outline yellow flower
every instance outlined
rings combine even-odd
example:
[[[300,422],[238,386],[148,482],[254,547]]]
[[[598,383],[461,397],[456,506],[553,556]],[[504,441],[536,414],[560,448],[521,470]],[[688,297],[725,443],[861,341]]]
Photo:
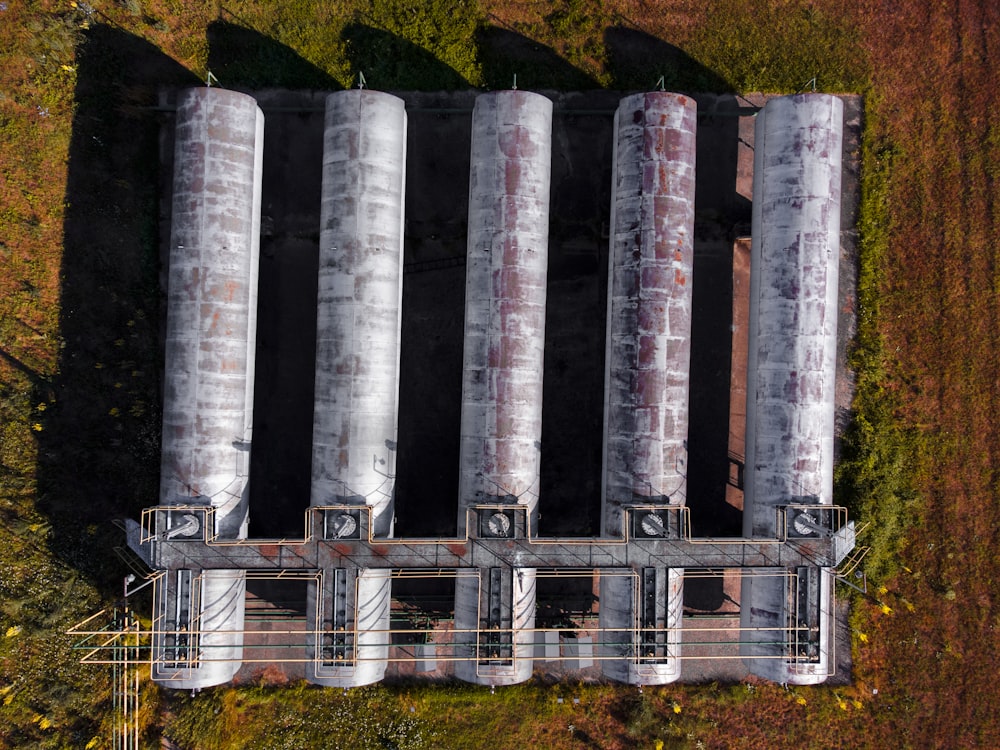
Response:
[[[675,714],[680,714],[682,710],[682,708],[679,703],[674,702],[672,707]]]
[[[44,730],[50,728],[52,725],[52,721],[46,717],[42,717],[39,723],[39,727]]]
[[[878,588],[878,590],[879,594],[883,595],[887,593],[888,591],[887,587],[883,585]]]
[[[858,634],[859,640],[863,643],[868,643],[869,639],[869,638],[866,633],[860,633]]]
[[[5,706],[11,704],[15,696],[15,693],[8,693],[4,698],[3,703]]]
[[[841,710],[847,711],[848,707],[846,701],[842,700],[838,700],[838,706],[839,706]]]
[[[891,615],[893,611],[887,604],[883,603],[880,606],[881,612],[886,615]]]
[[[5,637],[8,638],[14,637],[22,632],[22,626],[15,625],[10,627],[6,630]]]
[[[43,430],[43,428],[42,424],[36,422],[32,424],[32,429],[35,431],[39,432]]]
[[[861,709],[863,705],[861,701],[854,699],[852,702],[853,706],[857,709]]]
[[[120,411],[118,407],[114,407],[109,410],[109,415],[116,417],[120,414]]]
[[[47,403],[44,402],[40,402],[36,407],[38,411],[45,411],[47,407]]]
[[[801,696],[800,696],[796,698],[796,703],[800,705],[806,705],[807,702],[805,698]]]

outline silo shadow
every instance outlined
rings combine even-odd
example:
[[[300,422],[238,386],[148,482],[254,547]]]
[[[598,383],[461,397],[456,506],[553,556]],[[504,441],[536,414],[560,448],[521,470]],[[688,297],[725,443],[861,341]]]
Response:
[[[324,93],[309,93],[304,88],[325,92],[344,88],[329,74],[290,47],[259,32],[226,8],[224,17],[208,25],[209,68],[223,86],[246,89],[279,88],[298,90],[292,97],[255,92],[265,116],[257,327],[257,351],[255,364],[254,435],[249,482],[251,538],[302,537],[311,488],[313,399],[314,394],[319,225],[317,213],[321,184]]]
[[[740,118],[751,116],[755,110],[736,97],[729,82],[677,47],[636,28],[620,25],[605,30],[605,43],[613,85],[624,90],[653,90],[659,88],[693,96],[698,106],[692,320],[689,411],[687,504],[691,507],[694,534],[704,536],[738,536],[741,532],[741,512],[725,501],[730,465],[729,448],[731,384],[733,349],[733,244],[736,237],[749,232],[750,202],[740,191]]]
[[[158,219],[159,208],[158,181],[161,124],[170,116],[157,108],[159,86],[199,85],[195,76],[147,41],[112,26],[100,24],[89,28],[76,56],[75,112],[69,149],[61,272],[60,351],[58,375],[46,388],[53,401],[40,418],[38,465],[38,506],[51,520],[50,548],[64,563],[101,584],[121,586],[122,567],[112,549],[124,543],[124,535],[109,522],[122,517],[138,518],[143,508],[157,504],[160,457],[161,350]]]
[[[681,93],[721,93],[734,91],[732,85],[712,70],[704,66],[681,49],[641,30],[622,25],[616,25],[605,30],[604,40],[608,58],[608,68],[612,78],[611,88],[622,90],[651,90],[661,87],[666,90]]]
[[[262,189],[253,439],[250,475],[250,536],[255,537],[301,537],[305,531],[304,518],[310,500],[320,222],[318,212],[321,192],[324,94],[297,94],[277,99],[278,107],[269,110],[269,101],[259,100],[265,116]]]
[[[223,86],[253,88],[283,88],[332,90],[343,88],[328,73],[302,57],[290,47],[253,29],[249,25],[220,19],[208,24],[207,35],[209,49],[207,66]],[[225,10],[227,15],[238,21],[237,17]]]
[[[451,535],[456,531],[462,371],[466,240],[471,109],[475,93],[468,79],[429,51],[389,31],[356,21],[345,28],[342,34],[355,78],[363,73],[367,87],[403,92],[408,112],[404,250],[405,275],[403,284],[399,395],[398,440],[395,493],[396,535],[409,537]]]
[[[495,26],[484,26],[477,33],[476,39],[486,87],[495,90],[515,87],[532,90],[586,91],[601,88],[596,80],[558,55],[556,51],[516,32]]]
[[[462,371],[467,203],[472,84],[466,77],[427,50],[389,31],[359,22],[347,25],[342,35],[356,79],[363,72],[368,87],[407,92],[408,127],[404,243],[405,276],[403,286],[400,361],[397,474],[395,488],[396,534],[404,537],[450,535],[456,531]],[[463,94],[418,94],[414,92],[459,92],[469,90],[468,104]]]
[[[447,91],[468,88],[472,85],[463,75],[439,59],[431,52],[392,32],[359,22],[353,22],[344,27],[341,37],[346,44],[354,79],[363,74],[368,86],[381,90],[414,91]]]

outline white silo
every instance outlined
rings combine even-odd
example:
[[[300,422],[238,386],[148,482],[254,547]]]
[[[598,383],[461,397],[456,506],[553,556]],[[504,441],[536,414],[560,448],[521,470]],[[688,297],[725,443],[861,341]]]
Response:
[[[471,506],[486,504],[520,505],[525,509],[533,533],[537,533],[542,409],[542,391],[551,160],[552,101],[534,93],[512,90],[479,95],[476,100],[472,123],[463,387],[462,397],[458,528],[460,535],[466,533],[466,513]],[[522,682],[531,676],[535,606],[535,569],[519,568],[485,576],[459,576],[456,581],[455,621],[457,653],[468,658],[455,664],[456,677],[479,684],[500,685]],[[500,659],[487,658],[481,644],[491,637],[477,631],[497,628],[509,648]],[[480,607],[492,595],[498,607]]]
[[[252,428],[263,125],[263,116],[252,96],[215,88],[198,88],[180,92],[177,105],[168,288],[160,505],[201,505],[214,507],[214,537],[238,540],[246,536],[248,516],[248,477]],[[159,619],[153,645],[153,678],[165,686],[190,690],[228,682],[242,664],[245,580],[244,572],[221,570],[194,577],[183,594],[172,585],[159,587],[160,594],[185,605],[157,603]],[[180,640],[183,644],[183,659],[177,658]]]
[[[324,134],[311,506],[364,505],[371,507],[372,533],[379,537],[391,537],[393,528],[398,402],[407,116],[402,99],[369,89],[335,92],[327,97]],[[327,635],[345,627],[355,639],[352,648],[332,659],[310,646],[315,661],[307,679],[318,684],[345,687],[364,685],[383,679],[388,657],[390,589],[389,570],[360,570],[349,599],[354,602],[342,616],[330,609],[329,598],[336,587],[328,580],[320,584],[326,592],[317,607],[318,586],[309,586],[310,629]],[[337,576],[333,571],[323,571],[326,577]]]
[[[624,537],[627,505],[683,505],[686,501],[688,420],[697,112],[694,100],[676,93],[656,92],[624,97],[615,115],[605,390],[605,413],[602,488],[602,537]],[[681,618],[683,606],[682,570],[665,568],[637,571],[632,575],[603,575],[600,584],[600,617],[604,657],[603,668],[607,677],[632,684],[662,684],[678,680]]]
[[[744,506],[744,536],[770,538],[777,536],[777,506],[793,504],[832,504],[839,260],[841,217],[841,162],[843,131],[843,104],[839,98],[817,93],[774,98],[757,115],[755,138]],[[757,675],[783,683],[808,684],[821,682],[828,676],[832,626],[832,583],[829,569],[805,568],[796,570],[766,569],[743,575],[741,621],[747,666]]]

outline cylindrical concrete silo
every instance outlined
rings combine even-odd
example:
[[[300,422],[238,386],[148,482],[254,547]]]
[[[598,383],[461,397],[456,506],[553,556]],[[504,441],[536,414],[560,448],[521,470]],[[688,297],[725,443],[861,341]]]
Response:
[[[263,125],[263,115],[251,96],[215,88],[197,88],[180,93],[177,105],[166,341],[160,505],[212,505],[217,539],[245,539],[248,519],[247,488],[252,427]],[[241,571],[209,571],[195,580],[189,601],[198,609],[186,618],[198,640],[198,658],[182,668],[158,665],[163,644],[154,642],[154,679],[174,688],[201,688],[229,681],[242,663],[245,578]],[[170,615],[164,627],[170,630]]]
[[[462,397],[458,533],[465,534],[467,508],[482,504],[518,504],[525,508],[533,534],[537,529],[542,413],[542,378],[544,343],[551,150],[552,102],[531,92],[512,90],[483,94],[476,99],[472,125],[463,389]],[[534,627],[535,569],[515,569],[510,587],[503,586],[502,622],[492,622],[492,608],[480,609],[480,593],[492,584],[477,577],[460,576],[456,582],[455,630],[487,628],[510,632],[513,657],[507,661],[482,659],[475,632],[456,634],[460,654],[469,658],[456,664],[457,677],[480,684],[501,685],[523,681],[531,676],[534,633],[521,631]]]
[[[791,504],[832,504],[833,464],[843,112],[842,100],[830,95],[808,94],[773,99],[756,115],[745,472],[744,533],[747,537],[774,537],[778,532],[776,506]],[[830,572],[822,569],[768,570],[744,576],[741,607],[742,640],[755,642],[742,650],[753,673],[776,681],[803,684],[823,682],[829,669],[832,595]],[[791,650],[782,645],[790,632],[799,645]]]
[[[602,511],[602,536],[625,537],[625,505],[683,505],[686,499],[687,451],[696,143],[696,102],[686,96],[665,92],[632,95],[622,100],[614,119],[613,191],[611,209]],[[633,684],[662,684],[676,680],[680,673],[679,649],[683,598],[681,569],[643,570],[634,576],[606,575],[600,581],[600,603],[603,655],[623,657],[603,661],[604,673],[611,678]]]
[[[324,135],[311,506],[353,504],[370,506],[374,536],[392,536],[397,432],[407,117],[402,99],[372,90],[339,91],[327,97]],[[355,664],[332,665],[319,654],[309,680],[326,685],[349,687],[375,682],[383,678],[388,656],[390,587],[389,571],[364,570],[357,579]],[[321,607],[310,606],[310,613],[321,612],[310,630],[325,631],[346,624],[326,621]],[[317,591],[311,586],[313,605]]]

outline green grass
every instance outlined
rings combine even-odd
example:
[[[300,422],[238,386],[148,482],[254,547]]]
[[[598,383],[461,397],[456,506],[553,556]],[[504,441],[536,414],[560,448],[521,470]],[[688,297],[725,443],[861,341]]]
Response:
[[[793,92],[807,89],[815,77],[818,89],[825,92],[865,92],[868,88],[869,73],[864,57],[858,54],[859,32],[844,15],[823,9],[821,4],[800,1],[725,0],[714,4],[707,23],[700,23],[685,47],[693,57],[739,92]]]
[[[899,571],[901,551],[917,513],[919,496],[914,487],[913,475],[921,445],[920,433],[898,422],[897,414],[900,406],[898,392],[885,386],[890,381],[886,368],[885,344],[879,329],[883,271],[890,248],[887,227],[889,222],[888,183],[895,153],[891,145],[866,138],[864,143],[862,184],[858,226],[859,242],[858,294],[857,303],[858,332],[850,357],[850,364],[857,377],[853,421],[843,441],[842,456],[835,473],[835,492],[838,502],[847,506],[856,520],[871,523],[859,542],[871,548],[863,568],[875,582],[885,581]]]
[[[873,720],[872,699],[851,688],[791,688],[767,684],[755,684],[646,687],[643,692],[615,685],[549,684],[534,681],[491,691],[468,685],[373,686],[344,692],[300,684],[282,688],[226,687],[205,691],[194,698],[174,693],[170,699],[172,715],[165,733],[185,748],[201,750],[235,750],[242,747],[277,748],[446,748],[450,750],[479,750],[485,746],[500,748],[542,747],[552,750],[592,747],[620,749],[766,747],[824,748],[841,746],[870,747],[872,743],[856,732]]]
[[[237,750],[248,746],[265,750],[303,750],[307,748],[328,748],[332,750],[381,750],[388,747],[406,750],[434,747],[435,735],[428,723],[401,709],[396,698],[391,692],[379,687],[357,689],[344,694],[334,690],[317,689],[303,683],[295,686],[277,689],[267,688],[218,689],[204,692],[195,698],[177,698],[172,701],[174,715],[164,733],[183,747],[197,747],[206,750]]]
[[[653,748],[652,737],[683,738],[698,722],[695,716],[685,717],[666,709],[674,703],[660,691],[652,691],[648,698],[630,691],[627,697],[611,686],[545,685],[533,682],[494,691],[468,685],[374,686],[346,691],[323,689],[301,683],[286,688],[218,688],[191,698],[179,695],[171,700],[173,716],[165,733],[182,746],[210,750],[232,750],[250,746],[267,750],[325,748],[360,750],[443,748],[478,750],[485,741],[500,747],[572,748],[593,741],[604,747],[608,741],[637,741]]]
[[[468,0],[432,0],[417,4],[390,0],[375,0],[371,3],[353,2],[318,9],[315,3],[301,2],[261,6],[257,3],[229,2],[210,30],[209,66],[225,85],[286,87],[295,88],[347,88],[357,85],[359,74],[364,74],[369,86],[384,90],[447,90],[481,85],[483,75],[472,40],[482,20],[477,4]]]

